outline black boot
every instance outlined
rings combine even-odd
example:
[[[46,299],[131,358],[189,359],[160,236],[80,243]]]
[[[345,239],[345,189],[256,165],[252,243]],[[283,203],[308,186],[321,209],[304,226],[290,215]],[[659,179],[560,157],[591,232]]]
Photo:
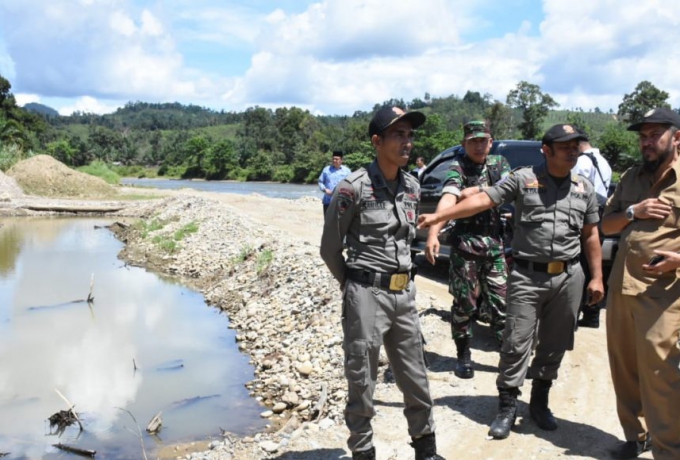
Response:
[[[470,379],[474,377],[474,370],[472,366],[471,353],[469,343],[471,342],[469,337],[455,339],[455,342],[457,350],[457,362],[454,370],[454,374],[461,379]]]
[[[352,459],[355,460],[375,460],[376,458],[375,448],[371,447],[370,449],[364,451],[352,452]]]
[[[557,429],[557,424],[556,420],[548,406],[549,392],[553,382],[549,380],[534,379],[532,383],[532,388],[529,408],[531,417],[541,429],[551,431]]]
[[[446,460],[436,453],[436,445],[435,434],[432,433],[418,438],[412,438],[411,446],[415,449],[415,460]]]
[[[599,306],[583,306],[583,313],[582,317],[578,321],[578,326],[580,327],[593,328],[597,329],[600,325],[600,310]]]
[[[652,449],[652,444],[651,438],[648,433],[644,441],[627,441],[621,444],[615,449],[610,451],[611,456],[615,459],[632,459],[636,458],[641,454]]]
[[[494,438],[499,439],[504,439],[508,437],[511,429],[515,422],[517,411],[517,399],[520,393],[519,389],[516,386],[511,388],[498,388],[499,392],[499,412],[495,419],[492,423],[488,434]]]

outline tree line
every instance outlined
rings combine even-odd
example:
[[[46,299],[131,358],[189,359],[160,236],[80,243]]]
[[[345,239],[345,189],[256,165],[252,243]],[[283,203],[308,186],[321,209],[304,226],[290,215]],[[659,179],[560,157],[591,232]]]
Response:
[[[271,109],[253,106],[242,112],[227,112],[176,103],[130,102],[113,113],[104,115],[77,112],[69,116],[56,116],[47,107],[38,114],[17,107],[9,81],[0,76],[0,169],[6,169],[15,162],[32,155],[42,153],[48,154],[70,166],[77,167],[96,161],[125,166],[128,173],[143,174],[150,167],[158,174],[172,177],[313,183],[330,159],[331,152],[339,150],[345,152],[345,163],[353,170],[372,162],[373,152],[367,133],[368,123],[373,114],[383,106],[398,106],[408,110],[421,110],[427,115],[427,121],[417,132],[413,154],[430,160],[440,152],[461,142],[463,124],[473,119],[487,119],[495,139],[539,139],[549,125],[561,122],[571,123],[586,131],[615,169],[621,171],[640,159],[635,134],[626,131],[626,125],[639,119],[649,108],[667,105],[668,94],[647,81],[640,82],[633,92],[624,96],[617,112],[559,110],[557,102],[537,85],[522,80],[508,94],[505,101],[494,100],[492,95],[469,91],[463,96],[431,97],[429,93],[410,101],[392,99],[375,104],[371,111],[357,111],[351,115],[313,115],[308,111],[296,107]]]

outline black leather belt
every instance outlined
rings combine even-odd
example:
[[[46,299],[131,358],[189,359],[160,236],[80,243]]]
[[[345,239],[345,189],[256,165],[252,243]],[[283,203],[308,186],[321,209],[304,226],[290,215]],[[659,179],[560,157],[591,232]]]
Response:
[[[379,274],[380,276],[379,286],[382,288],[397,291],[401,291],[407,288],[411,279],[411,272],[389,273],[379,273],[364,269],[347,269],[347,278],[360,283],[373,286],[377,275]]]
[[[580,256],[578,256],[566,261],[554,261],[547,263],[534,262],[522,259],[514,258],[513,261],[517,266],[538,272],[549,273],[547,274],[555,275],[560,274],[565,272],[568,266],[574,265],[580,261]]]

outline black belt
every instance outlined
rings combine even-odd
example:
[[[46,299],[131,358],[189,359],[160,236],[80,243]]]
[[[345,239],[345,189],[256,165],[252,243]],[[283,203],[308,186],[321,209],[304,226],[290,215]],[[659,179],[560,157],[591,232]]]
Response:
[[[346,273],[348,279],[364,284],[373,286],[377,275],[380,275],[379,286],[382,288],[397,291],[401,291],[407,288],[411,279],[415,275],[414,271],[410,272],[388,273],[381,273],[363,269],[348,269]]]
[[[547,263],[534,262],[522,259],[513,258],[513,262],[520,267],[538,272],[542,272],[554,275],[560,274],[565,272],[568,266],[574,265],[580,261],[580,256],[578,256],[566,261],[554,261]]]

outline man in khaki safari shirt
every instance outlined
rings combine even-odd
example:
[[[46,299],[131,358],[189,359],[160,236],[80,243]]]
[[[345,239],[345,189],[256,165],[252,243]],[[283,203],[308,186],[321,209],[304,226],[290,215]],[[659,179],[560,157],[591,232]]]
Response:
[[[626,441],[611,452],[614,458],[634,458],[650,448],[655,459],[680,460],[680,284],[677,273],[680,261],[680,165],[678,158],[680,115],[668,109],[658,108],[648,112],[641,122],[632,125],[627,129],[638,132],[643,164],[632,167],[623,174],[617,188],[605,207],[602,229],[605,234],[621,233],[620,245],[609,281],[609,293],[607,301],[607,338],[611,372],[617,401],[617,410]],[[659,262],[651,261],[656,255]]]

